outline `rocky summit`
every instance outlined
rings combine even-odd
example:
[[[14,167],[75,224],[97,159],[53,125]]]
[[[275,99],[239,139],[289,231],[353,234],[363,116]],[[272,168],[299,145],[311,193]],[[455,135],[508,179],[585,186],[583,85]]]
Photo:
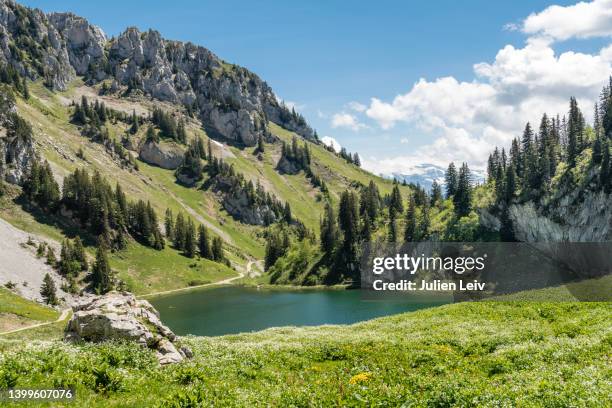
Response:
[[[163,39],[158,31],[141,32],[132,26],[115,38],[108,39],[102,30],[86,20],[71,13],[57,13],[45,14],[39,10],[26,8],[10,0],[0,0],[0,63],[10,63],[23,75],[31,79],[44,78],[48,87],[63,90],[77,75],[85,77],[91,85],[111,78],[115,86],[127,87],[126,93],[141,93],[163,101],[182,105],[198,113],[210,135],[238,145],[254,146],[260,136],[269,138],[268,121],[273,121],[309,139],[314,138],[314,132],[302,117],[281,103],[268,84],[247,69],[225,62],[206,48],[189,43]],[[15,43],[22,49],[15,53]]]
[[[187,347],[177,347],[177,337],[169,328],[162,324],[157,310],[146,300],[137,300],[130,292],[119,292],[113,291],[101,296],[93,296],[73,307],[74,313],[65,330],[65,340],[70,341],[85,341],[98,342],[110,340],[129,340],[156,351],[160,364],[176,363],[193,354]]]

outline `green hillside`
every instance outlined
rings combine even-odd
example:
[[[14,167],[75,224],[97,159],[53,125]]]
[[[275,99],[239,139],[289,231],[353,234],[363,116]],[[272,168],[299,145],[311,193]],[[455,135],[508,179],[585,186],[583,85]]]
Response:
[[[43,158],[49,162],[54,175],[60,186],[63,178],[78,169],[85,169],[90,173],[97,171],[113,184],[117,181],[131,201],[139,199],[150,202],[161,221],[167,208],[175,214],[180,213],[209,228],[212,234],[220,236],[225,242],[226,254],[235,270],[231,271],[226,266],[204,260],[193,261],[168,246],[161,252],[149,249],[133,241],[127,250],[119,251],[111,256],[111,266],[132,291],[139,294],[167,290],[225,279],[243,272],[248,260],[263,259],[265,243],[264,228],[240,222],[224,210],[218,195],[209,189],[178,184],[173,170],[166,170],[139,160],[137,151],[130,152],[137,162],[137,170],[125,165],[101,144],[82,135],[81,129],[70,120],[74,110],[72,105],[86,95],[92,103],[99,100],[115,111],[130,114],[134,112],[145,118],[158,108],[186,120],[188,139],[203,138],[205,145],[209,142],[200,122],[188,116],[176,106],[142,97],[99,96],[100,85],[93,87],[85,86],[81,80],[75,80],[65,92],[51,92],[40,82],[30,83],[30,99],[17,98],[18,114],[32,125],[35,146]],[[314,187],[303,171],[293,174],[284,174],[276,168],[281,154],[282,141],[289,143],[296,135],[271,122],[270,133],[279,140],[265,144],[265,152],[259,159],[251,147],[241,148],[212,141],[212,150],[247,179],[261,183],[265,190],[291,206],[293,216],[317,234],[325,201],[337,203],[342,192],[374,181],[384,195],[392,190],[392,183],[369,173],[345,161],[318,144],[307,142],[312,152],[312,169],[328,186],[327,198],[319,188]],[[19,198],[20,190],[11,186],[1,201],[0,216],[21,229],[60,241],[66,236],[72,237],[78,234],[90,245],[87,250],[93,257],[95,238],[60,217],[51,216],[24,205]],[[112,140],[119,141],[129,130],[129,126],[121,121],[108,121],[105,125]],[[146,126],[142,126],[133,138],[135,144],[145,137]],[[402,187],[403,194],[408,195],[409,187]]]
[[[31,301],[27,300],[3,287],[0,287],[0,332],[7,331],[28,325],[56,320],[59,314],[56,310],[43,306]]]
[[[611,351],[609,320],[612,316],[609,303],[565,303],[486,302],[449,305],[370,321],[354,325],[271,329],[260,332],[211,338],[186,337],[181,340],[194,350],[194,359],[183,364],[160,368],[152,352],[132,344],[79,345],[76,349],[59,341],[33,342],[24,348],[21,340],[11,336],[0,339],[4,357],[0,363],[0,385],[23,388],[61,386],[75,388],[79,406],[195,406],[199,403],[227,406],[368,406],[384,402],[390,406],[588,406],[603,406],[610,396],[610,370],[607,359]],[[48,331],[37,335],[53,338]]]

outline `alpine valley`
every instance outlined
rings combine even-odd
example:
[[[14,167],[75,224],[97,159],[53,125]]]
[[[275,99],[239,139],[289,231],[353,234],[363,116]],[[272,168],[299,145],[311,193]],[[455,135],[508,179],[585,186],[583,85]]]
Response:
[[[201,45],[170,40],[153,30],[142,32],[132,27],[112,38],[83,18],[70,13],[46,13],[9,0],[0,1],[0,285],[0,388],[72,388],[79,406],[401,406],[604,406],[610,395],[611,312],[609,302],[574,302],[578,291],[584,296],[610,286],[609,274],[570,284],[518,293],[496,302],[469,302],[434,307],[343,326],[286,327],[219,337],[179,336],[152,305],[157,296],[191,289],[204,296],[222,285],[288,292],[346,290],[359,286],[359,259],[362,243],[461,242],[608,242],[612,236],[612,82],[603,84],[593,123],[587,123],[575,99],[568,95],[567,111],[544,114],[540,123],[527,125],[514,142],[491,152],[486,179],[463,163],[451,163],[447,169],[420,166],[414,175],[377,176],[360,168],[360,155],[326,146],[302,114],[284,104],[258,74],[223,60]]]

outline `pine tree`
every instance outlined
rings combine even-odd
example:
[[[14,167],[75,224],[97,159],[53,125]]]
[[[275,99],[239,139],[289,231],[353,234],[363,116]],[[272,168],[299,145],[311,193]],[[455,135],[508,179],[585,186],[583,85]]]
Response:
[[[395,219],[396,215],[403,213],[404,209],[401,194],[399,188],[399,184],[395,183],[391,194],[389,206],[389,215],[391,219]]]
[[[433,206],[437,205],[438,203],[442,201],[442,192],[441,188],[439,184],[435,179],[432,184],[431,191],[431,200],[430,205]]]
[[[185,232],[185,246],[184,251],[186,256],[190,258],[194,257],[196,253],[196,238],[195,233],[196,233],[194,224],[190,217],[188,218],[186,227]]]
[[[372,223],[368,214],[366,212],[362,218],[362,224],[360,237],[361,241],[365,242],[369,242],[371,240],[372,228]]]
[[[357,252],[357,245],[359,237],[358,212],[357,205],[357,199],[354,193],[345,190],[341,196],[338,215],[338,223],[343,234],[343,240],[338,252],[337,266],[339,274],[352,279],[356,282],[358,270],[357,265],[358,261]]]
[[[83,272],[89,268],[88,263],[83,244],[79,236],[75,237],[73,249],[74,259],[80,263],[80,267]]]
[[[410,197],[408,208],[405,215],[405,219],[404,242],[414,242],[416,238],[416,209],[415,202],[413,197]]]
[[[173,241],[174,239],[174,217],[171,209],[167,208],[165,212],[165,219],[164,223],[165,235],[168,240]]]
[[[418,227],[418,241],[422,241],[426,240],[429,236],[430,220],[429,207],[426,203],[423,207]]]
[[[459,218],[468,215],[471,210],[471,175],[467,163],[463,163],[459,172],[457,184],[457,190],[453,198],[453,200],[455,207],[455,213]]]
[[[506,203],[510,203],[515,196],[516,190],[516,173],[515,169],[513,165],[511,165],[506,172],[505,176],[506,176],[504,184],[505,192],[504,199]]]
[[[187,141],[187,134],[185,124],[183,120],[181,119],[178,123],[176,133],[177,140],[181,143],[185,144]]]
[[[184,250],[185,240],[184,242],[186,227],[184,217],[182,213],[179,213],[176,218],[176,221],[174,225],[174,239],[173,243],[174,247],[178,250]]]
[[[451,162],[449,165],[445,175],[446,189],[446,197],[449,198],[455,194],[457,189],[457,174],[455,165]]]
[[[277,260],[281,257],[284,251],[283,243],[278,233],[272,230],[267,236],[265,252],[264,261],[264,269],[267,271],[270,267],[274,265]]]
[[[398,242],[397,241],[397,226],[396,222],[394,218],[391,218],[389,222],[389,226],[387,238],[387,242],[392,243]]]
[[[97,249],[95,262],[92,269],[92,283],[94,291],[99,294],[104,294],[112,289],[112,282],[110,265],[108,259],[106,245],[102,242]]]
[[[48,272],[44,277],[42,287],[41,285],[40,293],[45,303],[52,305],[57,305],[58,303],[55,284]]]
[[[584,119],[577,103],[576,99],[573,96],[570,100],[570,105],[569,116],[567,124],[568,138],[567,150],[568,162],[570,167],[575,167],[577,158],[584,148],[583,134],[584,136]]]
[[[325,255],[329,257],[333,252],[336,246],[338,239],[338,228],[335,215],[332,207],[328,201],[325,206],[324,214],[321,223],[320,231],[321,231],[320,237],[321,245],[321,249]]]
[[[223,251],[223,240],[219,237],[217,236],[213,238],[212,242],[211,251],[213,260],[219,262],[224,260],[225,258]]]
[[[50,246],[47,247],[46,262],[49,266],[54,267],[57,265],[57,258],[56,258],[54,249]]]
[[[257,147],[254,153],[264,153],[265,149],[263,137],[261,134],[258,136]]]
[[[149,126],[146,133],[146,142],[153,142],[158,143],[159,141],[159,134],[154,130],[153,126]]]
[[[285,202],[284,208],[283,211],[283,220],[289,224],[292,220],[291,208],[288,202]]]
[[[208,235],[208,231],[206,227],[201,224],[198,228],[198,247],[199,253],[201,257],[207,259],[211,259],[212,255],[209,237]]]
[[[22,84],[22,91],[24,99],[27,100],[30,98],[30,94],[26,78],[24,76]]]
[[[136,114],[135,110],[133,110],[131,121],[130,133],[135,134],[138,132],[139,128],[139,120]]]

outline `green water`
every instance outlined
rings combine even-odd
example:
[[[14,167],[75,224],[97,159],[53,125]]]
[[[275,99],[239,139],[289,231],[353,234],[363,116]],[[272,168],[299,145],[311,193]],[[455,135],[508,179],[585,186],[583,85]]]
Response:
[[[161,314],[162,321],[178,335],[191,334],[205,336],[213,336],[261,330],[266,328],[282,326],[303,326],[329,324],[349,324],[378,317],[435,306],[431,303],[409,303],[374,301],[364,301],[358,290],[287,290],[269,290],[246,287],[230,286],[212,289],[196,290],[153,299],[151,302]]]

